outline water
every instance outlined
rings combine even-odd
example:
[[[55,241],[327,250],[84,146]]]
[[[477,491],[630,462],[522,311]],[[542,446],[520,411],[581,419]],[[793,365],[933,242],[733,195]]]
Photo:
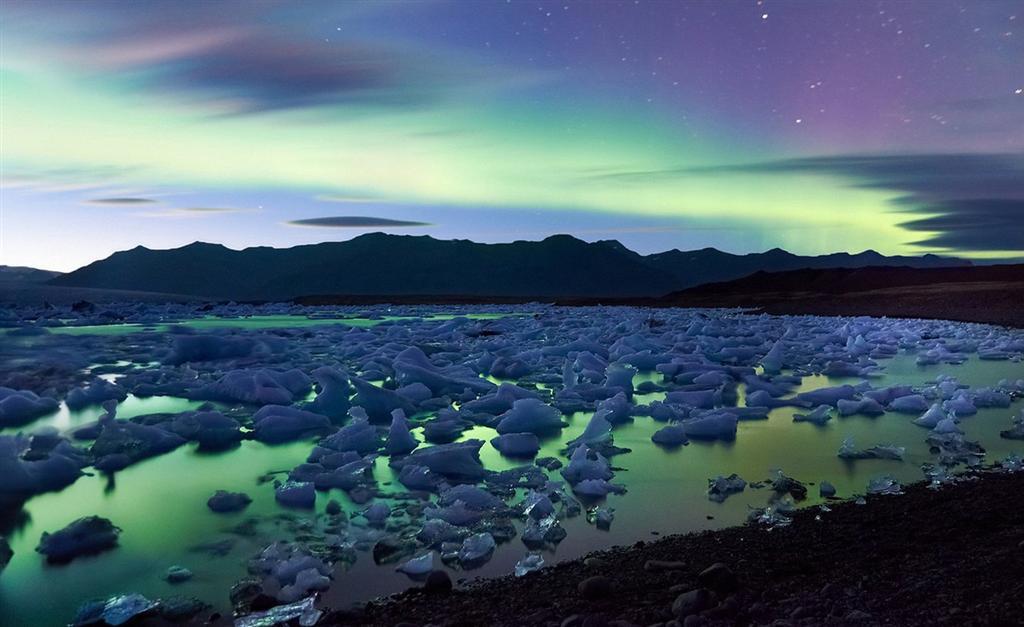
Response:
[[[288,470],[307,458],[311,440],[272,447],[248,440],[235,449],[215,454],[201,453],[192,444],[135,465],[111,479],[95,473],[60,491],[31,498],[22,512],[0,515],[0,534],[7,535],[16,555],[0,577],[0,624],[7,626],[66,624],[84,600],[130,591],[153,597],[192,595],[227,611],[230,585],[246,574],[246,561],[272,540],[295,537],[299,522],[311,514],[281,508],[274,500],[272,488],[260,479],[267,473]],[[606,504],[616,511],[611,531],[600,531],[580,517],[563,521],[569,537],[543,557],[548,564],[616,544],[623,545],[662,534],[717,528],[743,522],[750,508],[765,505],[770,491],[749,489],[719,504],[706,499],[707,478],[736,472],[749,482],[769,478],[773,467],[805,482],[831,481],[843,497],[863,492],[869,478],[888,473],[905,483],[922,479],[920,465],[932,459],[924,441],[927,431],[910,423],[911,416],[890,413],[876,418],[857,416],[833,419],[825,427],[792,422],[793,407],[773,410],[766,421],[741,421],[735,442],[695,442],[672,451],[655,446],[649,437],[664,425],[645,417],[615,428],[615,444],[633,451],[613,458],[615,481],[629,488],[625,495],[609,497]],[[47,566],[34,549],[43,531],[53,531],[87,514],[107,517],[123,529],[119,548],[61,566]],[[948,373],[973,387],[1024,376],[1020,363],[971,360],[960,366],[917,366],[910,354],[882,362],[887,374],[873,381],[874,386],[923,383]],[[324,595],[324,602],[335,607],[404,589],[411,582],[388,566],[376,567],[368,553],[361,553],[354,566],[337,566],[332,589]],[[992,460],[1024,451],[1024,443],[1001,439],[997,433],[1008,426],[1008,415],[1019,410],[1019,400],[1012,409],[984,409],[961,422],[968,438],[982,442]],[[904,461],[873,460],[843,461],[835,453],[846,436],[853,436],[859,448],[886,443],[908,447]],[[472,572],[451,571],[454,578],[508,574],[527,550],[518,538],[499,548],[491,562]],[[119,406],[118,417],[193,409],[198,403],[166,397],[141,399],[131,396]],[[204,502],[217,489],[248,492],[254,502],[243,512],[227,515],[210,513]],[[587,412],[567,416],[570,425],[557,436],[544,440],[540,456],[559,456],[563,443],[580,434],[591,416]],[[102,412],[96,407],[73,413],[62,405],[58,412],[33,423],[65,429],[94,419]],[[376,476],[384,493],[401,490],[384,458],[377,459]],[[170,585],[161,578],[168,567],[177,564],[190,568],[196,576],[184,584]],[[496,470],[517,466],[486,444],[480,453],[486,467]],[[861,380],[810,376],[796,392]],[[351,514],[360,510],[342,491],[318,495],[317,508],[321,513],[329,498],[338,499]],[[493,438],[493,430],[476,426],[462,438]],[[231,321],[247,328],[266,328],[269,319]],[[223,556],[195,548],[222,542]],[[816,487],[811,486],[806,506],[819,502]],[[635,402],[644,403],[660,398],[661,394],[639,395]],[[287,319],[285,323],[306,324],[309,319]]]
[[[121,335],[143,331],[165,332],[173,326],[182,327],[198,330],[231,329],[241,329],[254,330],[263,329],[311,327],[334,324],[342,324],[348,326],[362,328],[374,326],[383,322],[421,319],[428,320],[448,320],[454,318],[454,314],[434,313],[417,318],[406,316],[385,316],[370,318],[354,316],[324,316],[310,317],[294,315],[256,315],[244,317],[219,317],[211,316],[150,324],[138,323],[128,323],[47,327],[50,332],[73,335]],[[496,319],[516,314],[504,313],[469,313],[463,314],[466,318],[481,320]]]

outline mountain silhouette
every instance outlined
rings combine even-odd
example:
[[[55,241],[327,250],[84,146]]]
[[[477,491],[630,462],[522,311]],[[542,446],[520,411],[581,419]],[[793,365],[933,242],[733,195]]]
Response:
[[[779,249],[737,256],[711,248],[640,255],[614,240],[589,243],[568,235],[555,235],[540,241],[485,244],[464,240],[439,240],[431,237],[370,233],[350,240],[282,248],[257,247],[235,250],[216,244],[198,242],[174,249],[152,250],[141,246],[120,252],[50,280],[49,285],[144,291],[246,301],[287,300],[310,295],[358,295],[362,296],[435,295],[558,298],[629,297],[658,296],[708,282],[736,279],[758,271],[775,271],[808,268],[886,266],[935,267],[971,265],[965,260],[928,255],[921,257],[886,257],[870,250],[857,254],[840,253],[813,257],[795,255]]]

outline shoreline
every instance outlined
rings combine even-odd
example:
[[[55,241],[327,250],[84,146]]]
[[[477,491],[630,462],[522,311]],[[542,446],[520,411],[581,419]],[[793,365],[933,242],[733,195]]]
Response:
[[[907,486],[900,496],[869,496],[863,506],[849,500],[836,502],[827,513],[816,506],[797,510],[790,525],[771,529],[751,524],[704,532],[670,536],[592,553],[584,558],[558,563],[520,578],[478,579],[447,594],[429,594],[418,588],[368,603],[362,609],[330,612],[319,625],[549,625],[566,627],[588,625],[702,625],[773,624],[780,625],[863,624],[933,625],[938,624],[1013,625],[1024,611],[1024,473],[988,472],[967,474],[961,481],[934,491],[923,482]],[[680,615],[680,595],[704,587],[712,593],[691,619]],[[719,563],[735,574],[735,587],[725,578],[700,574]],[[601,588],[599,595],[580,593],[581,582],[593,577],[604,579],[588,585]]]

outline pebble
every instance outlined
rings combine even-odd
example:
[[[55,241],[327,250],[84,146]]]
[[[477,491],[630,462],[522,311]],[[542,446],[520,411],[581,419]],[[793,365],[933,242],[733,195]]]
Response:
[[[581,581],[577,587],[580,594],[583,598],[590,600],[597,600],[605,598],[612,593],[612,582],[606,577],[598,575],[590,577]]]
[[[685,570],[687,566],[685,562],[679,561],[657,560],[647,560],[644,564],[644,570],[651,572],[671,570]]]
[[[713,601],[711,592],[705,588],[697,588],[679,595],[674,601],[672,605],[672,612],[678,618],[684,618],[692,614],[696,614],[711,607]]]
[[[425,581],[423,588],[428,594],[447,594],[452,590],[453,586],[451,579],[447,572],[440,570],[435,570],[430,572]]]
[[[737,579],[735,574],[730,567],[723,563],[718,562],[712,565],[703,571],[698,575],[698,581],[701,585],[721,593],[722,592],[730,592],[736,589],[737,585]]]

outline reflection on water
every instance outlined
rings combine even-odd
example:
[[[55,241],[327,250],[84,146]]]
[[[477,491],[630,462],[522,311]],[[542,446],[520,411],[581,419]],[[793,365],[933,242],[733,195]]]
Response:
[[[191,445],[138,464],[112,478],[90,475],[60,492],[34,497],[22,511],[4,514],[0,532],[8,534],[16,556],[0,578],[0,625],[45,625],[66,623],[83,600],[132,590],[153,597],[189,594],[227,610],[230,585],[246,574],[246,560],[272,540],[292,537],[306,513],[296,513],[276,505],[271,487],[260,480],[266,473],[290,469],[307,458],[310,441],[273,447],[246,440],[239,448],[221,453],[200,453]],[[792,422],[793,407],[773,410],[768,420],[740,422],[736,442],[696,442],[672,451],[653,446],[649,438],[662,424],[645,417],[615,428],[615,444],[633,450],[612,460],[621,469],[615,480],[627,486],[628,493],[607,499],[616,516],[610,531],[600,531],[580,517],[563,521],[569,537],[543,557],[549,563],[615,544],[629,544],[657,533],[685,532],[742,523],[749,508],[766,504],[768,491],[748,489],[720,504],[706,498],[707,478],[736,472],[749,481],[766,479],[775,467],[804,482],[831,481],[843,497],[862,491],[870,477],[888,473],[905,482],[922,479],[920,464],[932,458],[924,441],[927,431],[911,424],[909,415],[888,414],[875,418],[860,416],[833,419],[824,427]],[[107,517],[123,529],[120,548],[62,566],[46,566],[34,550],[42,532],[55,530],[86,514]],[[886,362],[887,374],[873,382],[877,386],[899,383],[920,384],[946,372],[973,386],[990,385],[1003,378],[1022,376],[1020,364],[972,359],[961,366],[916,366],[912,357],[902,356]],[[368,554],[362,552],[355,566],[337,566],[334,585],[324,601],[335,606],[402,589],[410,583],[390,566],[376,567]],[[992,459],[1023,451],[1021,444],[998,437],[1013,409],[983,409],[961,423],[968,438],[981,441]],[[905,461],[867,460],[852,462],[837,459],[836,452],[846,436],[853,436],[860,447],[890,442],[907,448]],[[187,410],[198,404],[180,399],[130,397],[119,406],[118,417]],[[467,573],[453,571],[453,577],[508,574],[527,549],[515,538],[481,569]],[[206,509],[205,500],[217,489],[247,492],[253,499],[252,506],[237,514],[215,514]],[[569,415],[570,427],[543,442],[542,456],[559,454],[564,442],[581,434],[591,414]],[[64,408],[39,422],[65,429],[97,418],[101,409],[70,412]],[[376,475],[384,492],[402,490],[384,457],[377,460]],[[161,579],[168,566],[184,565],[196,573],[192,581],[172,586]],[[517,465],[486,444],[481,453],[486,467],[497,471]],[[799,391],[857,380],[808,376]],[[340,500],[351,513],[360,510],[341,491],[317,497],[320,512],[330,497]],[[476,426],[462,437],[493,438],[493,430]],[[660,399],[661,393],[638,396],[637,403]],[[807,504],[819,502],[813,486]]]
[[[372,318],[360,317],[337,317],[315,316],[309,317],[290,315],[255,315],[241,318],[204,317],[152,324],[130,323],[48,327],[50,332],[77,335],[118,335],[143,331],[165,332],[172,327],[183,327],[197,330],[230,329],[239,328],[251,330],[263,329],[307,327],[336,324],[362,328],[374,326],[389,321],[413,320],[408,316],[384,316]],[[499,313],[465,313],[458,316],[479,320],[496,319],[519,314]],[[453,319],[457,315],[437,313],[420,317],[419,319],[440,321]]]

